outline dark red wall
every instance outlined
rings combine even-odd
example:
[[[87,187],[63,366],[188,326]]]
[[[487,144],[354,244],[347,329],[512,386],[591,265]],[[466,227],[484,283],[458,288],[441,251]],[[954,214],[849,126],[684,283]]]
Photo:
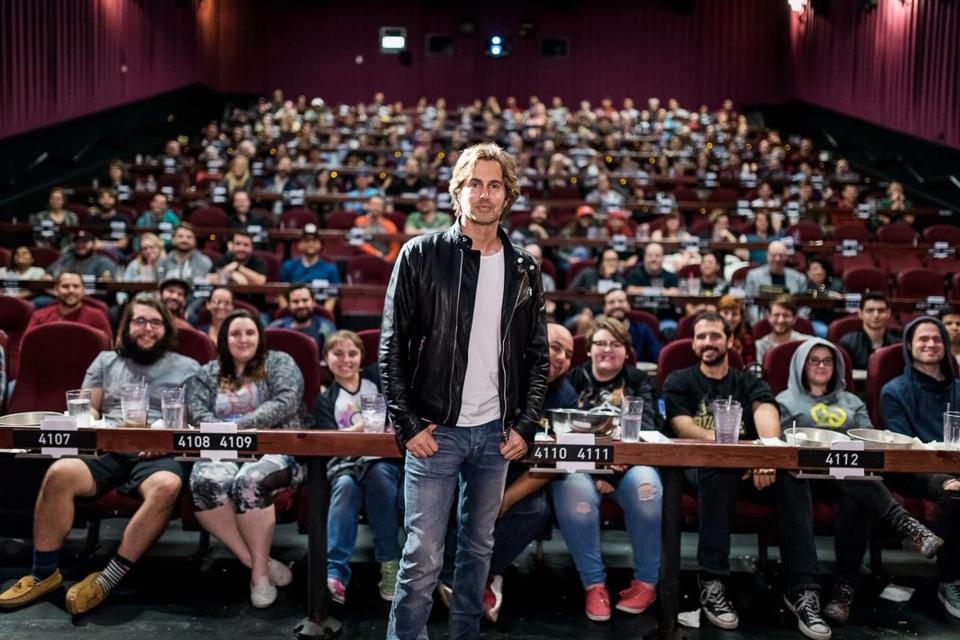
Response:
[[[221,26],[208,50],[235,53],[212,60],[207,77],[218,88],[262,92],[278,86],[293,94],[319,95],[329,101],[366,101],[378,87],[390,98],[409,102],[421,95],[443,96],[455,104],[488,94],[547,97],[557,94],[569,101],[611,95],[616,98],[676,97],[686,104],[717,103],[727,96],[741,102],[776,102],[784,98],[780,72],[785,62],[784,34],[788,25],[784,2],[765,0],[698,1],[694,15],[676,15],[660,0],[611,0],[592,2],[505,2],[493,0],[485,3],[366,1],[305,3],[217,2],[214,11]],[[407,27],[412,61],[407,67],[396,56],[378,53],[378,27],[386,25]],[[424,38],[429,32],[456,35],[456,55],[451,58],[424,57]],[[569,37],[572,55],[564,61],[540,58],[538,36]],[[483,52],[486,35],[499,32],[509,38],[513,53],[505,59],[489,59]],[[526,41],[514,33],[522,20],[533,20],[538,32]],[[470,18],[479,26],[474,37],[458,36],[460,19]],[[251,19],[236,20],[238,3]],[[354,61],[357,55],[364,57],[361,66]]]
[[[866,13],[858,8],[859,3],[833,0],[828,17],[805,14],[792,15],[790,30],[791,57],[794,82],[792,92],[796,98],[943,144],[960,147],[960,3],[943,0],[879,0],[877,9]]]
[[[192,8],[178,8],[172,0],[1,0],[0,5],[0,138],[165,92],[201,81],[202,71],[197,62],[196,20]]]

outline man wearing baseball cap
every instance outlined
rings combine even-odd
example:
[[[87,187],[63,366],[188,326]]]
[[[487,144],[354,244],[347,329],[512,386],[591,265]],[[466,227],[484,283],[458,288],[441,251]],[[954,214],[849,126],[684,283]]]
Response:
[[[82,229],[76,232],[74,236],[74,245],[48,267],[48,273],[55,277],[60,273],[65,271],[78,273],[87,276],[93,276],[99,280],[112,280],[116,278],[116,264],[108,258],[95,252],[95,238],[90,231]]]
[[[317,225],[311,223],[304,226],[302,233],[297,245],[300,256],[287,259],[281,266],[280,281],[290,283],[310,283],[316,280],[325,280],[331,284],[339,284],[341,280],[336,265],[321,258],[322,242]],[[325,302],[325,307],[332,311],[336,303],[336,298],[328,298]]]

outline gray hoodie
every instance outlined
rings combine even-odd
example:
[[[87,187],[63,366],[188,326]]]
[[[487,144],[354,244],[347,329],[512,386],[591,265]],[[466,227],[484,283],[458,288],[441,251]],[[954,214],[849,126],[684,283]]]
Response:
[[[857,396],[845,390],[846,382],[845,362],[836,346],[825,340],[818,338],[810,338],[803,342],[796,350],[791,360],[788,388],[776,397],[780,407],[781,424],[784,429],[791,426],[795,419],[797,427],[811,427],[833,429],[844,431],[854,428],[872,428],[871,423],[865,403]],[[815,397],[810,394],[804,379],[804,366],[810,351],[817,346],[828,347],[833,354],[834,364],[834,374],[828,385],[828,391],[824,396]]]

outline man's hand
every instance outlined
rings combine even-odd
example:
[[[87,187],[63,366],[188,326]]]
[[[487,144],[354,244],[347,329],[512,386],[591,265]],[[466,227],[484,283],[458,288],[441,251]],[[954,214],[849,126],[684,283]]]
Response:
[[[615,487],[610,483],[605,480],[597,479],[595,482],[595,486],[598,492],[602,495],[609,495],[615,492]]]
[[[956,478],[951,478],[943,482],[943,489],[949,491],[960,491],[960,479]]]
[[[510,429],[508,435],[507,441],[500,444],[500,451],[504,458],[511,461],[520,459],[526,454],[528,446],[522,436],[514,430]]]
[[[776,469],[755,469],[753,470],[749,470],[744,474],[743,479],[752,476],[754,485],[757,490],[762,490],[772,485],[776,480]]]
[[[420,432],[406,443],[406,448],[415,458],[426,458],[431,456],[437,452],[439,447],[432,435],[433,431],[437,428],[437,424],[430,424],[428,427]]]

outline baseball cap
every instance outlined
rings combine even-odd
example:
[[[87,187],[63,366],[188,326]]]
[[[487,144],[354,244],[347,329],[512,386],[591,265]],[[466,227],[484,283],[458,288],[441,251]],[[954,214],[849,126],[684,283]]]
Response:
[[[594,209],[589,205],[584,204],[578,207],[576,211],[576,217],[592,216],[596,215],[595,214]]]
[[[83,229],[79,229],[74,235],[74,242],[85,241],[90,241],[94,240],[94,236],[88,231]]]
[[[320,234],[317,225],[312,223],[308,223],[302,228],[301,238],[304,238],[308,236],[313,236],[319,238]]]
[[[183,288],[188,296],[192,293],[192,285],[184,279],[172,277],[163,280],[158,287],[158,291],[162,291],[171,286],[177,286]]]

